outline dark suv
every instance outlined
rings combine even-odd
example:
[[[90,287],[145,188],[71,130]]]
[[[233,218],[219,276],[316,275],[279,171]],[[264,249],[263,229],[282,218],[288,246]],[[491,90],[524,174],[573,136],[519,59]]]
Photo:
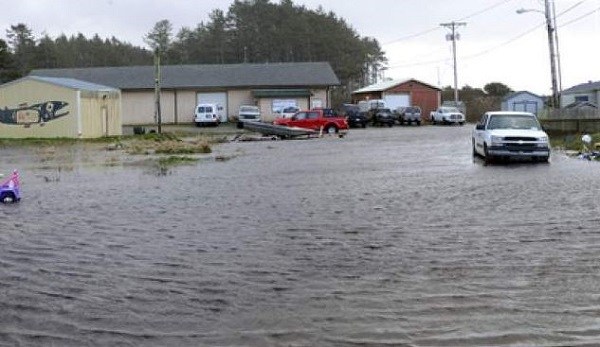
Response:
[[[374,111],[374,112],[372,120],[373,125],[386,125],[390,127],[392,127],[396,121],[396,117],[395,116],[390,109],[386,108],[380,108],[375,110]]]
[[[343,104],[341,108],[340,115],[346,116],[349,127],[360,127],[365,128],[368,122],[366,115],[360,111],[359,106],[354,104]]]

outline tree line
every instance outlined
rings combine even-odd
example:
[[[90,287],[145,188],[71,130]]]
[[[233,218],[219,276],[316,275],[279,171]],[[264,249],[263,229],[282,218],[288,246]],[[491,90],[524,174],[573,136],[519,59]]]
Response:
[[[217,9],[210,12],[207,22],[201,22],[194,28],[183,27],[175,35],[171,23],[167,20],[158,21],[143,39],[151,49],[135,46],[114,37],[103,39],[96,35],[89,39],[81,33],[68,37],[64,34],[54,38],[46,34],[39,38],[35,37],[29,27],[22,23],[12,25],[7,31],[7,41],[0,40],[0,82],[6,82],[27,75],[32,69],[146,65],[152,65],[155,52],[161,55],[162,64],[222,64],[245,63],[308,62],[329,62],[342,84],[337,90],[337,98],[346,98],[352,90],[374,82],[387,60],[377,40],[367,37],[362,37],[347,23],[332,12],[327,13],[320,7],[315,10],[293,4],[293,0],[283,0],[279,3],[273,3],[269,0],[235,0],[226,12]]]

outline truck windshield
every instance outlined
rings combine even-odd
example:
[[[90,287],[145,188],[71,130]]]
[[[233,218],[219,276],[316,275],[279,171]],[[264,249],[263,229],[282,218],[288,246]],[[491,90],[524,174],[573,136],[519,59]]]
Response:
[[[488,123],[488,129],[527,129],[540,130],[541,128],[536,118],[531,116],[523,115],[492,115]]]

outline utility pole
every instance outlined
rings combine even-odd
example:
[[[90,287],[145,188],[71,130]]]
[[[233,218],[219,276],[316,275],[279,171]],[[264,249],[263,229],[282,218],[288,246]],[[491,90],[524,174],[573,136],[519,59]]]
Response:
[[[549,0],[545,0],[545,13],[546,23],[548,35],[548,41],[549,45],[551,70],[552,90],[552,98],[551,100],[553,108],[559,108],[558,91],[557,81],[556,66],[556,52],[554,44],[554,33],[552,14]]]
[[[161,75],[160,68],[160,50],[157,48],[155,51],[154,63],[155,67],[155,116],[158,126],[158,133],[160,134],[162,133],[161,124],[161,116],[160,93],[160,79]]]
[[[550,106],[553,108],[560,108],[560,93],[562,93],[562,83],[560,63],[560,56],[558,52],[558,40],[556,20],[554,1],[553,0],[551,5],[550,0],[544,0],[544,11],[536,9],[526,9],[522,8],[515,11],[519,14],[527,12],[536,12],[544,14],[546,22],[549,49],[552,87],[552,96],[550,99]],[[558,78],[557,75],[557,63],[558,65]]]
[[[453,61],[454,79],[454,96],[455,106],[458,106],[459,97],[458,96],[457,68],[456,49],[456,41],[459,40],[460,36],[456,31],[456,28],[460,26],[466,26],[466,22],[457,22],[453,21],[449,23],[442,23],[439,25],[451,29],[451,33],[446,36],[446,40],[452,40]]]
[[[559,101],[558,105],[560,108],[560,97],[562,94],[562,78],[561,65],[559,45],[558,36],[558,29],[556,21],[556,14],[555,3],[556,2],[552,1],[552,19],[554,31],[554,37],[555,45],[556,59],[558,78],[558,97]]]

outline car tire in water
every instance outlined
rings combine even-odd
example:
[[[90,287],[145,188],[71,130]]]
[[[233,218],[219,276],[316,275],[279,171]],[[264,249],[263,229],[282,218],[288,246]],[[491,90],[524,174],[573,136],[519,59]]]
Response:
[[[486,164],[492,162],[494,158],[488,153],[487,144],[484,143],[484,160]]]
[[[336,126],[332,125],[329,125],[324,129],[325,133],[330,134],[334,134],[338,133],[338,128]]]

